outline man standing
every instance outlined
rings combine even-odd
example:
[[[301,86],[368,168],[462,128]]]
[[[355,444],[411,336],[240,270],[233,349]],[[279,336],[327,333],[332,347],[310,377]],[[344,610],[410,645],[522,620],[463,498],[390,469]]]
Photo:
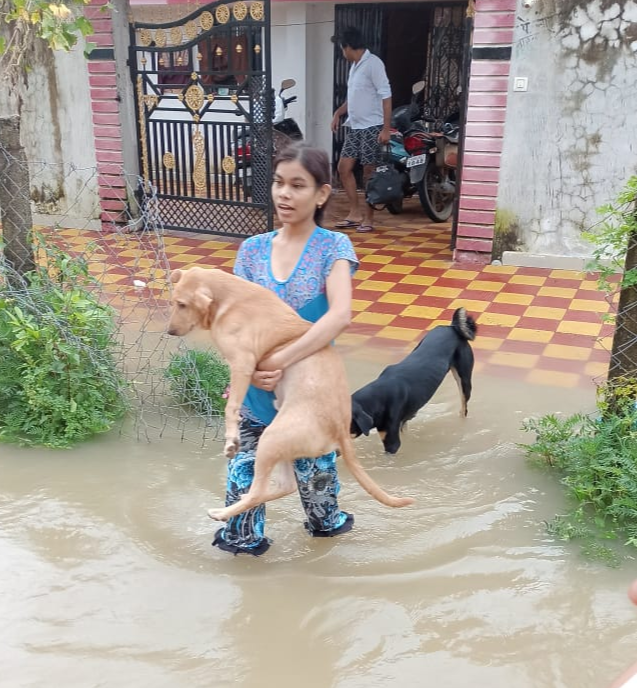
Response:
[[[357,192],[357,186],[354,171],[357,160],[363,165],[365,183],[380,161],[380,145],[389,144],[392,101],[390,86],[382,60],[367,50],[362,34],[357,28],[349,27],[331,40],[338,43],[346,60],[352,63],[348,78],[347,99],[334,113],[331,127],[333,132],[337,131],[342,116],[348,114],[347,124],[348,128],[338,165],[338,172],[349,202],[349,211],[346,218],[335,225],[338,229],[356,227],[359,232],[373,232],[373,210],[366,202],[361,214]]]

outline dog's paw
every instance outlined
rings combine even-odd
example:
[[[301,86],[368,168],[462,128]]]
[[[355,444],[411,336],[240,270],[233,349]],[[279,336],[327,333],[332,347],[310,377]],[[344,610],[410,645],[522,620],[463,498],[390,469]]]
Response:
[[[239,440],[236,438],[230,438],[226,439],[226,443],[224,449],[224,453],[227,459],[231,459],[235,456],[239,448]]]
[[[227,509],[220,508],[222,509],[210,509],[206,512],[210,518],[217,521],[226,521],[229,519],[225,513]]]

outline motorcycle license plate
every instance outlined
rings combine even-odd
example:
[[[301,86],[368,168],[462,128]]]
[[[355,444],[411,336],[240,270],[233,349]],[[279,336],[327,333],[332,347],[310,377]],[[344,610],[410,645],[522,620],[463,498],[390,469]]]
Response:
[[[415,156],[408,159],[406,163],[406,167],[409,168],[417,166],[425,163],[427,158],[426,153],[421,155]]]

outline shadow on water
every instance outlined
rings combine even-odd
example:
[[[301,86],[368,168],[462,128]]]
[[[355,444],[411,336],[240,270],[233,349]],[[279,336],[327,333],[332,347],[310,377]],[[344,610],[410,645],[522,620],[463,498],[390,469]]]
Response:
[[[1,686],[126,686],[162,688],[245,686],[251,688],[361,688],[397,686],[560,688],[605,687],[621,668],[635,659],[637,619],[624,594],[632,575],[627,566],[617,571],[581,559],[576,548],[551,541],[541,524],[564,507],[555,479],[527,466],[515,442],[530,441],[520,429],[523,418],[536,414],[593,409],[594,391],[529,387],[513,381],[476,377],[469,418],[460,419],[456,385],[449,376],[431,402],[408,426],[400,454],[386,457],[376,434],[356,441],[357,450],[368,470],[383,487],[418,498],[415,507],[396,511],[379,506],[342,470],[341,505],[356,514],[355,532],[333,540],[311,539],[305,534],[298,500],[293,496],[268,507],[268,533],[275,543],[264,558],[232,557],[209,546],[216,526],[205,516],[206,508],[222,502],[225,464],[219,442],[181,442],[178,436],[147,444],[113,433],[72,451],[52,452],[0,446],[0,597]],[[381,362],[347,362],[352,390],[378,375]]]

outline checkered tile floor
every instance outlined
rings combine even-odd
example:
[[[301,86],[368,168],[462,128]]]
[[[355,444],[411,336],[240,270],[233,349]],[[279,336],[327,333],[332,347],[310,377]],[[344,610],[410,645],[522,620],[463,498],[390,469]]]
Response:
[[[455,308],[462,305],[476,318],[479,330],[473,346],[476,356],[476,370],[491,375],[518,379],[538,385],[570,387],[587,386],[604,378],[607,370],[613,327],[602,322],[602,315],[608,312],[608,305],[591,276],[569,271],[492,266],[481,268],[453,266],[449,247],[450,225],[429,223],[416,202],[410,202],[402,216],[394,217],[385,212],[376,214],[376,232],[364,235],[348,230],[360,260],[360,267],[354,279],[353,324],[337,341],[344,353],[364,359],[388,363],[397,361],[410,350],[426,331],[439,324],[448,324]],[[165,237],[165,249],[171,268],[196,264],[231,269],[238,244],[237,240],[181,233]],[[159,275],[143,275],[145,267],[151,268],[152,259],[138,256],[130,243],[119,252],[121,264],[135,265],[140,279],[150,279],[149,286],[160,290]],[[342,202],[336,204],[326,224],[330,226],[344,216]],[[104,276],[110,281],[130,280],[125,271],[115,268]],[[82,237],[65,229],[66,237],[76,244],[83,242]]]

